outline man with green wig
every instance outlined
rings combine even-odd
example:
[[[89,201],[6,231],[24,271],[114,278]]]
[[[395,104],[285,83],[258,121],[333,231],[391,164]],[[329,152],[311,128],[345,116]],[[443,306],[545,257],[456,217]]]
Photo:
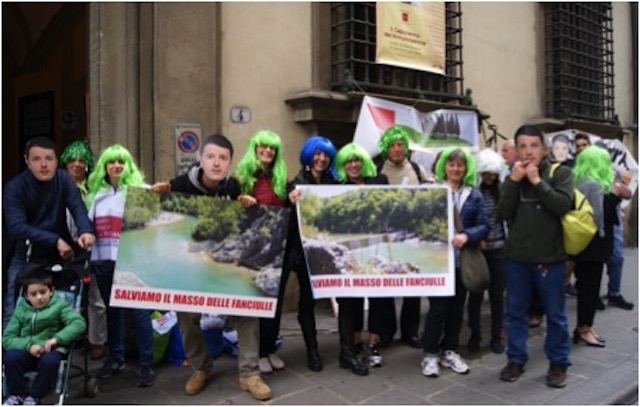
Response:
[[[84,201],[88,193],[88,186],[87,182],[88,176],[93,170],[94,164],[93,154],[86,139],[81,140],[77,140],[68,145],[60,156],[60,166],[66,170],[78,188]],[[105,345],[107,341],[106,322],[106,307],[101,297],[94,277],[92,278],[88,293],[88,301],[89,341],[91,345],[91,360],[101,359],[105,354]],[[75,238],[77,235],[77,228],[69,211],[67,211],[67,222],[71,236]]]
[[[394,125],[385,131],[379,141],[379,145],[384,162],[379,172],[387,176],[390,185],[417,185],[426,181],[428,176],[425,170],[418,164],[409,160],[409,145],[407,129],[400,125]],[[401,336],[402,341],[414,348],[421,348],[421,342],[418,335],[420,320],[420,297],[404,297],[400,320]],[[388,310],[386,327],[387,332],[381,333],[381,346],[388,345],[393,339],[397,327],[395,304],[392,302],[392,308]]]
[[[84,200],[88,192],[87,181],[88,175],[92,172],[94,163],[93,162],[93,154],[86,140],[78,140],[71,143],[63,152],[60,157],[60,163],[61,167],[65,168],[80,191]]]

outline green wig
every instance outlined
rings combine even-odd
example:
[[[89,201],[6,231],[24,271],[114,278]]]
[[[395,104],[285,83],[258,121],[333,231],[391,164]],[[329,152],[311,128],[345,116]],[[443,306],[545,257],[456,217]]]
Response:
[[[447,161],[449,161],[457,158],[461,158],[465,161],[466,171],[463,180],[463,184],[469,186],[474,186],[476,181],[476,175],[474,158],[467,150],[459,147],[449,147],[440,153],[435,169],[436,176],[438,180],[446,180],[446,174],[445,169]]]
[[[345,164],[354,158],[358,159],[362,164],[361,175],[363,178],[367,178],[376,176],[377,172],[376,168],[371,158],[365,149],[354,143],[349,143],[340,149],[336,157],[336,165],[338,176],[338,180],[343,183],[349,179],[344,168]]]
[[[402,140],[404,147],[405,152],[407,159],[409,156],[409,145],[408,132],[403,126],[399,125],[394,125],[386,130],[382,135],[379,141],[379,145],[383,159],[386,159],[388,156],[388,150],[390,146],[394,141],[398,140]]]
[[[612,185],[615,179],[615,173],[612,167],[612,163],[608,151],[597,146],[588,146],[578,155],[573,169],[575,185],[579,185],[582,181],[592,180],[597,182],[602,185],[605,194],[608,194],[611,190]]]
[[[286,165],[282,156],[282,144],[280,138],[275,132],[268,130],[260,130],[248,141],[248,150],[238,164],[236,171],[236,175],[242,187],[242,192],[248,195],[252,195],[257,176],[260,172],[271,171],[271,185],[274,192],[280,199],[286,199],[286,184],[287,170]],[[275,154],[273,162],[270,169],[264,168],[264,164],[256,157],[256,148],[259,146],[267,146],[275,149]]]
[[[101,154],[97,162],[94,170],[88,178],[89,194],[87,198],[87,206],[89,208],[98,191],[111,188],[106,168],[107,164],[117,161],[122,161],[125,167],[121,175],[118,180],[118,188],[124,188],[131,186],[141,186],[144,181],[144,176],[135,163],[129,151],[124,147],[118,144],[116,144],[105,149]]]
[[[65,149],[60,157],[60,164],[65,167],[72,160],[83,160],[85,163],[85,172],[88,176],[93,170],[93,154],[86,139],[84,140],[79,140],[75,141],[68,146]]]

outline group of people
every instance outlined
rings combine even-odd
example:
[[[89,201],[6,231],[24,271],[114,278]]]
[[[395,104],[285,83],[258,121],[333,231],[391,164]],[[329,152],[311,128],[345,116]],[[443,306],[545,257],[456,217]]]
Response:
[[[293,206],[300,198],[300,184],[415,185],[434,181],[448,186],[461,227],[453,235],[456,281],[453,297],[429,297],[429,308],[424,321],[424,334],[419,336],[421,297],[404,297],[400,318],[400,338],[406,345],[423,350],[422,373],[429,377],[438,377],[442,366],[464,375],[470,368],[457,351],[466,303],[470,333],[468,351],[479,352],[482,341],[479,315],[484,293],[468,293],[460,277],[460,250],[467,245],[480,245],[490,270],[491,350],[497,354],[506,351],[502,336],[504,319],[507,336],[507,363],[499,379],[513,382],[523,373],[528,357],[526,342],[532,298],[537,297],[548,320],[545,352],[550,363],[546,384],[555,387],[565,386],[570,349],[564,294],[566,269],[560,218],[571,209],[574,188],[580,188],[594,208],[598,232],[587,249],[574,258],[578,297],[578,322],[573,339],[594,346],[604,346],[604,339],[592,328],[603,266],[613,256],[619,199],[628,197],[612,169],[608,153],[594,145],[581,150],[573,168],[552,165],[548,158],[543,135],[536,127],[524,125],[517,130],[513,140],[502,147],[507,166],[498,154],[487,149],[473,156],[464,148],[450,147],[439,154],[430,174],[409,158],[409,139],[405,127],[395,125],[384,132],[379,143],[383,161],[377,167],[365,149],[351,142],[338,150],[326,137],[314,136],[306,140],[300,151],[301,169],[289,183],[280,138],[274,131],[260,130],[250,139],[246,153],[238,163],[234,178],[230,173],[234,152],[233,144],[222,134],[209,135],[202,143],[199,162],[179,177],[149,186],[157,194],[176,192],[238,201],[246,208],[257,204],[275,207]],[[3,310],[3,348],[19,355],[7,374],[9,393],[8,404],[35,404],[47,393],[44,384],[50,378],[43,355],[54,354],[85,331],[84,319],[70,318],[69,310],[57,311],[56,326],[34,332],[24,317],[49,307],[59,310],[50,280],[19,275],[29,261],[48,263],[70,259],[81,250],[91,250],[92,280],[89,295],[88,327],[93,356],[99,359],[107,348],[107,359],[95,376],[105,378],[124,371],[124,309],[109,305],[127,187],[144,185],[144,177],[127,148],[117,144],[105,149],[95,162],[86,142],[73,143],[60,157],[65,168],[58,169],[56,145],[49,139],[36,136],[25,147],[26,170],[6,185],[3,209],[8,229],[15,246],[8,273],[9,283]],[[306,347],[308,369],[318,372],[324,367],[319,353],[314,311],[315,305],[295,211],[291,212],[275,318],[233,317],[232,322],[238,334],[238,386],[259,400],[271,399],[271,390],[261,376],[286,367],[276,352],[285,287],[292,270],[299,284],[298,319]],[[363,298],[338,298],[339,366],[362,376],[383,365],[381,350],[391,344],[398,326],[394,298],[369,298],[368,337],[364,338]],[[213,362],[200,326],[200,313],[177,312],[184,349],[194,371],[184,387],[187,395],[199,394],[212,378]],[[137,386],[146,387],[154,384],[153,335],[150,314],[145,310],[126,310],[131,313],[140,369]],[[35,368],[41,371],[42,382],[29,393],[22,382],[22,371]],[[620,297],[619,285],[610,269],[609,303]],[[18,280],[23,284],[25,300],[14,313]]]
[[[616,211],[621,199],[631,196],[627,188],[616,178],[608,151],[598,146],[582,146],[577,148],[577,156],[572,166],[561,164],[569,158],[564,148],[554,147],[551,159],[557,161],[554,165],[547,157],[543,134],[536,127],[524,125],[516,131],[512,145],[505,145],[502,153],[508,156],[512,146],[517,158],[511,165],[504,180],[498,205],[498,215],[508,223],[506,282],[505,323],[508,340],[507,349],[508,362],[500,374],[500,380],[515,381],[520,377],[528,360],[526,341],[532,307],[537,307],[547,318],[546,336],[544,348],[549,364],[546,382],[550,387],[562,387],[566,385],[566,372],[570,364],[570,339],[565,304],[565,284],[567,277],[567,261],[575,262],[576,286],[578,299],[577,324],[573,332],[573,343],[583,342],[590,346],[605,347],[605,341],[593,328],[594,315],[599,301],[600,285],[603,266],[613,255],[614,240],[613,225],[617,222]],[[560,220],[572,207],[574,200],[574,189],[580,190],[594,209],[594,221],[598,229],[588,247],[572,259],[568,258],[564,250],[563,232]],[[576,135],[576,140],[589,140],[587,136]],[[609,298],[622,299],[619,291]]]

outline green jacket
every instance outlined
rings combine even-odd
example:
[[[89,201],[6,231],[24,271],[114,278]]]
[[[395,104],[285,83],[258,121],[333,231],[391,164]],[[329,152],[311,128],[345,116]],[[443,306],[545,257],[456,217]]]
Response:
[[[64,300],[59,297],[55,291],[50,301],[41,310],[37,310],[24,298],[14,312],[2,336],[2,345],[5,350],[15,349],[28,351],[30,346],[34,344],[44,345],[46,341],[53,338],[57,339],[59,347],[67,346],[82,335],[86,329],[86,323],[83,317]]]
[[[545,159],[539,165],[539,172],[541,176],[541,182],[535,186],[531,185],[527,179],[516,182],[507,177],[501,187],[498,208],[498,215],[508,222],[509,226],[506,253],[508,258],[522,263],[533,264],[547,264],[563,261],[567,258],[564,249],[563,232],[560,219],[571,209],[574,198],[574,182],[572,170],[565,166],[560,166],[555,172],[551,180],[549,176],[551,164]]]

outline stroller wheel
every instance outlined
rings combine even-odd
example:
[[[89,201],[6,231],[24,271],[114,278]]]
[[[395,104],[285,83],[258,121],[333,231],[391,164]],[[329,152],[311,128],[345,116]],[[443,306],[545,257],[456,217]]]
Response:
[[[96,378],[95,377],[91,377],[86,383],[84,387],[84,393],[86,397],[92,398],[96,396],[98,392],[98,383]]]

